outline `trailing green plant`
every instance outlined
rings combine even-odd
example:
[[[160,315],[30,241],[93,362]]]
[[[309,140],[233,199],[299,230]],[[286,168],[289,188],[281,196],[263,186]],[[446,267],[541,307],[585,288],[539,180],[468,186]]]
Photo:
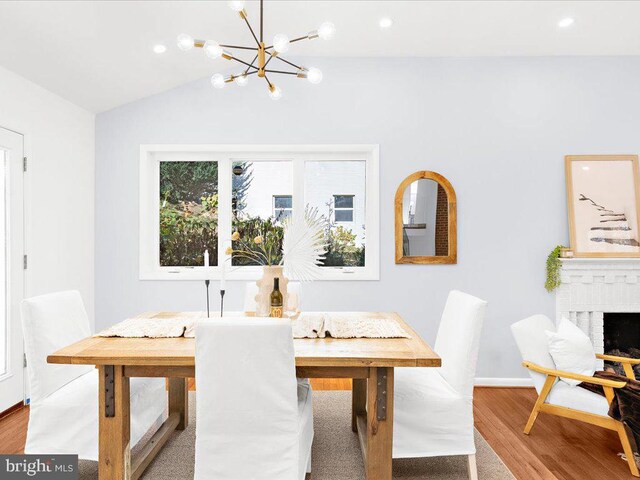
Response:
[[[561,264],[560,257],[561,249],[565,247],[561,245],[557,245],[547,257],[546,266],[546,276],[545,287],[547,291],[551,292],[557,288],[561,284],[560,275]]]

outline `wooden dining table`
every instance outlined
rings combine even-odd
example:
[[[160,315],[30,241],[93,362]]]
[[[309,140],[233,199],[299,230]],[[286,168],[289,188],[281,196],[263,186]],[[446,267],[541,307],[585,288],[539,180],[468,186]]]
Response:
[[[48,363],[95,365],[99,370],[99,480],[137,480],[175,430],[184,430],[188,424],[188,378],[195,378],[195,342],[193,338],[120,338],[88,337],[47,356]],[[301,378],[352,378],[352,429],[358,436],[363,455],[366,480],[391,480],[394,406],[394,369],[400,367],[440,367],[441,360],[420,336],[396,313],[361,312],[363,318],[394,318],[411,338],[357,339],[319,338],[294,340],[296,375]],[[168,417],[159,429],[132,458],[130,442],[130,381],[131,377],[166,377],[168,381]],[[194,312],[150,312],[138,316],[142,318],[162,318],[194,316]]]

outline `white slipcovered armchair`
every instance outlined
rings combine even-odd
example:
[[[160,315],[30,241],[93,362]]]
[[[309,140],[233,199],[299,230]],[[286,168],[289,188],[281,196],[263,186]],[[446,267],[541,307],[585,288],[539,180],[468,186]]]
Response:
[[[477,479],[475,455],[473,404],[473,387],[482,325],[487,303],[473,296],[453,290],[448,296],[433,350],[442,358],[442,368],[397,368],[395,374],[393,458],[404,458],[461,455],[468,456],[469,477],[473,480]]]
[[[47,356],[68,345],[91,335],[89,322],[79,291],[65,291],[23,300],[21,309],[30,393],[30,411],[25,454],[76,454],[82,459],[98,461],[98,370],[89,365],[69,365],[47,364]],[[131,378],[131,445],[134,446],[165,412],[167,399],[164,379]]]
[[[540,412],[551,414],[585,422],[615,431],[619,435],[632,475],[640,477],[627,432],[624,424],[608,416],[609,405],[614,395],[613,389],[625,387],[626,383],[581,375],[575,373],[558,370],[550,353],[546,331],[555,332],[557,327],[546,315],[534,315],[512,325],[511,329],[523,359],[523,364],[528,370],[539,396],[534,406],[524,430],[524,434],[529,434]],[[640,360],[602,355],[595,355],[601,359],[622,363],[628,376],[634,378],[631,363],[638,364]],[[606,397],[601,396],[585,389],[559,380],[565,378],[602,386]]]
[[[236,318],[229,320],[216,320],[201,322],[196,328],[196,445],[195,480],[304,480],[307,472],[311,470],[311,448],[314,434],[313,425],[311,386],[309,382],[296,382],[295,360],[291,322],[287,320],[259,318]]]

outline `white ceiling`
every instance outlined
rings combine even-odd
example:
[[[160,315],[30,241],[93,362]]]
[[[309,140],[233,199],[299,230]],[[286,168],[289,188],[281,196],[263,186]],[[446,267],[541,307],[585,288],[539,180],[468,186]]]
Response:
[[[229,44],[251,44],[251,37],[241,19],[222,1],[4,1],[0,3],[0,65],[21,75],[89,110],[99,112],[229,68],[224,60],[210,60],[199,50],[180,52],[175,45],[176,35],[187,32],[197,38],[212,39]],[[414,1],[277,1],[265,0],[265,39],[271,39],[274,33],[284,32],[293,37],[315,29],[322,21],[331,20],[337,27],[336,39],[305,41],[293,45],[289,54],[304,56],[501,56],[528,55],[640,55],[640,2],[624,1]],[[247,11],[256,29],[258,1],[248,1]],[[395,21],[390,30],[382,31],[377,25],[381,16],[389,16]],[[558,20],[569,16],[575,18],[575,24],[565,30],[558,27]],[[152,52],[152,47],[158,43],[165,43],[169,50],[160,56]]]

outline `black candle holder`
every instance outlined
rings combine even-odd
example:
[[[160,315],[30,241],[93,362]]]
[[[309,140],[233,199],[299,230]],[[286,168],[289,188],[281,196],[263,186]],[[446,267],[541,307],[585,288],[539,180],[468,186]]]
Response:
[[[209,290],[210,280],[205,280],[206,292],[206,300],[207,318],[211,317],[210,316],[210,309],[209,294]]]

